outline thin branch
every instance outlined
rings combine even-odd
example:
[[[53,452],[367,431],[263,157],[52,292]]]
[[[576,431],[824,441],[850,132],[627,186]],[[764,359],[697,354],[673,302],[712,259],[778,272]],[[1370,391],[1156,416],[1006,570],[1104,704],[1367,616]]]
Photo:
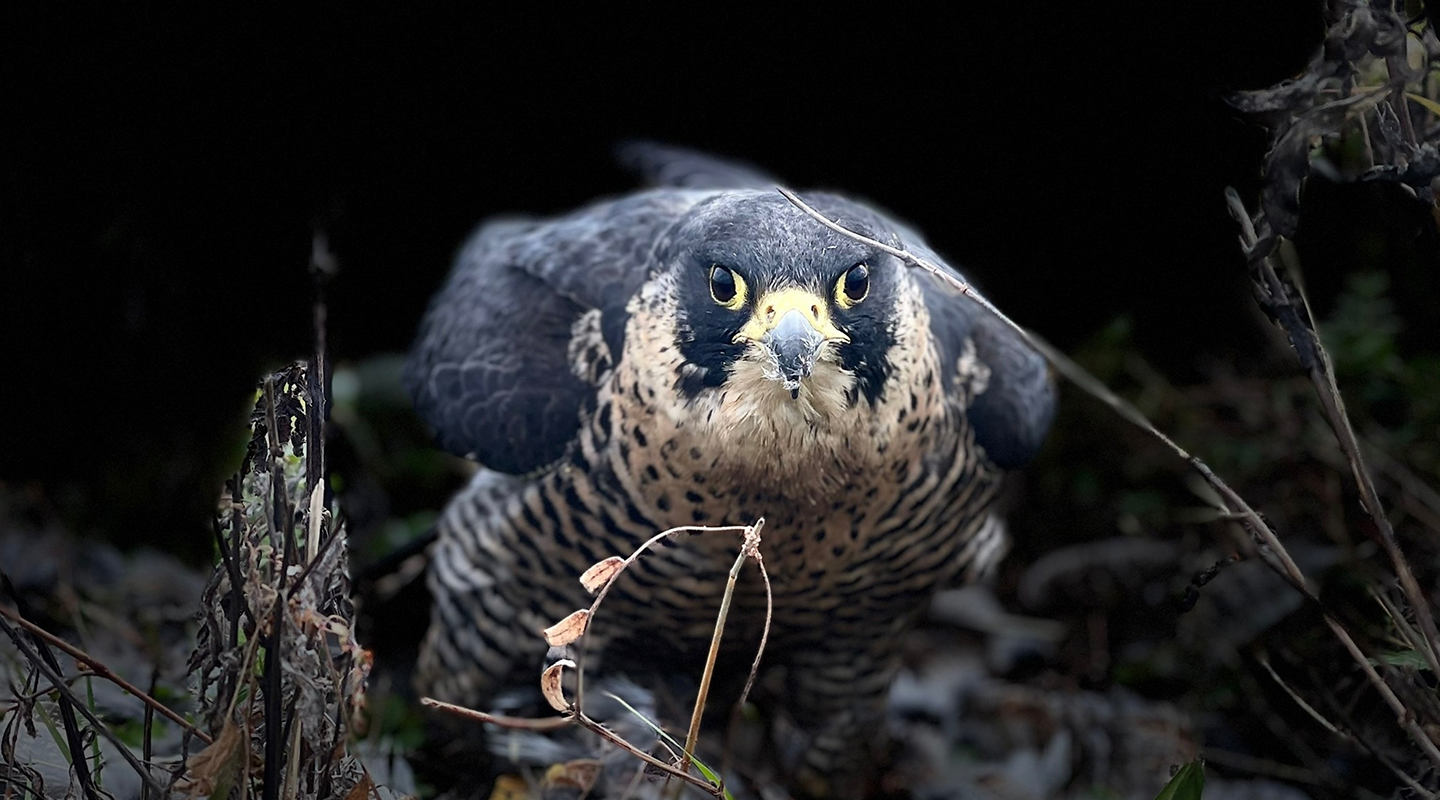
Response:
[[[766,614],[760,642],[743,690],[736,704],[737,710],[745,704],[756,680],[764,652],[767,644],[773,616],[773,594],[768,572],[765,567],[762,554],[758,550],[758,538],[752,556],[756,563],[763,581],[766,595]]]
[[[1296,704],[1325,729],[1338,736],[1346,737],[1346,734],[1322,715],[1309,703],[1282,679],[1272,666],[1267,654],[1262,651],[1257,654],[1257,660],[1277,685],[1289,695]]]
[[[154,706],[147,703],[144,711],[142,752],[141,759],[148,769],[152,766],[153,756],[153,724]],[[149,695],[153,695],[156,689],[160,673],[158,665],[152,665]],[[141,789],[141,800],[150,800],[148,784],[142,782]]]
[[[32,663],[51,683],[53,687],[61,696],[62,700],[67,702],[87,720],[94,731],[108,740],[158,796],[165,796],[165,791],[150,772],[147,765],[142,764],[128,748],[89,709],[74,693],[66,683],[60,671],[42,658],[39,651],[21,635],[19,631],[8,622],[8,614],[0,620],[0,628]],[[82,750],[71,753],[72,764],[84,760],[84,754]]]
[[[844,227],[826,217],[804,202],[792,191],[783,187],[776,187],[780,194],[806,214],[837,233],[872,246],[937,276],[959,291],[968,296],[992,314],[1024,337],[1029,338],[1025,330],[1013,321],[970,285],[941,267],[915,255]]]
[[[59,703],[71,763],[87,800],[99,800],[99,794],[85,757],[82,738],[72,707],[80,705],[66,687]],[[36,667],[44,666],[58,675],[61,671],[58,661],[42,638],[33,636],[36,653]],[[16,604],[18,610],[23,610],[24,601],[4,573],[0,571],[0,583]],[[6,626],[7,632],[12,629]]]
[[[1190,454],[1154,426],[1139,410],[1110,391],[1100,381],[1055,349],[1008,318],[967,284],[938,266],[907,252],[846,228],[826,218],[789,190],[777,187],[778,191],[805,213],[836,232],[880,249],[929,272],[970,297],[1033,346],[1058,371],[1077,385],[1159,440],[1188,463],[1220,494],[1229,512],[1239,515],[1243,525],[1256,540],[1262,544],[1261,553],[1265,562],[1311,602],[1319,605],[1318,598],[1280,540],[1263,518],[1199,458]],[[1323,619],[1395,714],[1398,722],[1436,765],[1440,765],[1440,751],[1373,667],[1340,621],[1322,609]],[[1418,592],[1418,587],[1396,548],[1394,552],[1418,594],[1406,596],[1417,606],[1416,615],[1430,621],[1429,629],[1422,624],[1428,635],[1434,624]],[[1247,214],[1241,214],[1245,234],[1253,244],[1255,232]],[[1366,504],[1373,516],[1380,510],[1379,502]],[[1386,520],[1382,531],[1393,535]]]
[[[1312,785],[1326,786],[1325,782],[1309,769],[1280,763],[1246,754],[1206,746],[1201,752],[1201,758],[1227,767],[1258,775],[1273,777],[1288,781]]]
[[[1271,254],[1259,252],[1259,240],[1249,213],[1233,188],[1226,187],[1227,208],[1242,228],[1241,245],[1250,263],[1259,302],[1272,320],[1282,327],[1314,386],[1325,416],[1349,464],[1364,507],[1374,524],[1380,544],[1387,554],[1427,645],[1420,649],[1433,672],[1440,676],[1440,633],[1423,592],[1400,548],[1345,408],[1329,355],[1316,332],[1312,313],[1304,293],[1288,281],[1283,280]]]
[[[1376,759],[1401,781],[1424,800],[1435,800],[1438,795],[1422,786],[1389,758],[1380,747],[1371,743],[1364,734],[1361,726],[1357,725],[1345,708],[1327,687],[1327,683],[1317,675],[1313,665],[1307,663],[1306,668],[1310,675],[1314,684],[1339,716],[1345,727],[1349,739]]]
[[[574,716],[570,715],[542,718],[529,718],[492,714],[438,700],[427,696],[420,699],[422,705],[445,711],[469,719],[510,729],[544,732],[558,730],[578,724]]]
[[[212,742],[211,737],[192,723],[151,696],[115,673],[107,666],[78,648],[20,616],[4,606],[0,604],[0,614],[29,632],[41,638],[51,645],[61,650],[78,662],[85,665],[94,674],[117,685],[169,719],[189,731],[207,744]]]
[[[266,377],[263,390],[267,425],[268,451],[271,480],[270,517],[270,540],[275,563],[276,597],[272,610],[271,629],[267,637],[263,667],[263,721],[265,737],[262,782],[262,800],[279,800],[281,794],[283,733],[283,681],[281,655],[284,639],[285,574],[287,568],[297,560],[291,523],[293,519],[286,489],[278,430],[274,378]]]
[[[673,776],[694,784],[716,797],[723,797],[723,789],[709,781],[679,770],[675,767],[641,750],[608,729],[576,710],[572,711],[573,716],[555,718],[563,721],[563,725],[553,723],[549,720],[535,720],[494,715],[423,696],[420,701],[422,705],[444,711],[468,719],[484,723],[533,730],[551,730],[573,724],[578,725],[598,735],[648,764]],[[549,723],[551,727],[539,728],[537,723]]]
[[[729,573],[713,632],[694,706],[679,769],[687,772],[698,739],[700,724],[713,677],[715,663],[718,657],[724,629],[740,571],[747,559],[753,554],[758,555],[759,534],[765,524],[762,516],[755,524],[746,529],[744,541]]]
[[[601,587],[588,610],[588,620],[579,641],[576,659],[576,691],[574,705],[577,716],[583,709],[585,658],[588,640],[596,612],[621,573],[632,564],[651,547],[659,542],[683,533],[714,533],[718,532],[745,533],[750,530],[750,526],[679,526],[656,534],[633,551]]]

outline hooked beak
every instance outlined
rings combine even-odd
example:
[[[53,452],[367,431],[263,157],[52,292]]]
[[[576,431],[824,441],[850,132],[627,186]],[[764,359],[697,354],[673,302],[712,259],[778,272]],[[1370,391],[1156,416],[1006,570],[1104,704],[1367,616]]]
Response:
[[[762,343],[773,357],[778,371],[777,377],[794,398],[798,397],[800,382],[809,377],[826,342],[849,342],[849,337],[837,328],[831,320],[826,302],[812,292],[794,286],[765,294],[756,302],[754,315],[735,338],[736,342],[748,341]]]
[[[825,337],[797,310],[789,310],[781,319],[761,340],[769,347],[776,360],[784,386],[792,392],[792,398],[798,395],[799,382],[809,376],[825,342]]]

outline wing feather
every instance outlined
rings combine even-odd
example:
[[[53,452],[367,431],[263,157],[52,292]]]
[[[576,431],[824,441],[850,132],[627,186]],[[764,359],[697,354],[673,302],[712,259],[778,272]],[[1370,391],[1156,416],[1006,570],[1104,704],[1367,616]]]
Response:
[[[1029,461],[1039,449],[1052,422],[1056,406],[1055,389],[1043,357],[1007,325],[945,281],[927,272],[918,275],[930,314],[932,333],[940,348],[945,386],[952,386],[968,340],[973,343],[975,357],[990,370],[985,390],[972,400],[966,412],[977,442],[1001,468],[1015,468]],[[906,249],[964,280],[968,280],[921,242],[910,241]]]
[[[575,324],[585,312],[599,309],[607,346],[617,356],[623,346],[625,305],[649,277],[653,244],[683,211],[707,195],[675,190],[650,192],[598,203],[552,221],[509,220],[486,222],[461,249],[447,282],[429,307],[406,366],[406,381],[418,413],[435,429],[442,448],[474,458],[495,471],[525,475],[562,457],[578,431],[581,409],[594,398],[595,386],[575,375],[568,354]]]

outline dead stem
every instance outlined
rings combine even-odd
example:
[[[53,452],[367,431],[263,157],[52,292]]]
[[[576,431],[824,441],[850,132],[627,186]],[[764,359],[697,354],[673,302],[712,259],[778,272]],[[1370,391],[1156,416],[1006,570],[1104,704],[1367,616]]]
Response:
[[[764,521],[762,517],[756,524],[752,550],[750,554],[759,569],[766,592],[766,613],[760,642],[744,687],[736,705],[737,709],[744,705],[755,682],[766,647],[773,617],[773,594],[768,572],[765,567],[762,555],[759,550],[759,530]],[[751,538],[747,537],[747,546]]]
[[[744,541],[729,573],[713,632],[710,646],[705,663],[679,768],[682,772],[687,771],[698,739],[700,725],[712,680],[714,669],[731,603],[735,586],[742,566],[752,554],[758,556],[759,535],[765,521],[762,516],[754,525],[746,529]],[[763,640],[757,659],[763,654]],[[766,629],[768,634],[768,612]]]
[[[594,616],[618,576],[652,546],[661,541],[683,533],[717,533],[721,532],[744,533],[750,530],[750,526],[679,526],[662,532],[652,537],[637,548],[612,572],[596,594],[595,598],[588,610],[588,620],[580,639],[576,656],[576,692],[574,704],[575,712],[579,715],[583,710],[584,683],[586,647],[591,629]]]
[[[210,736],[180,715],[164,705],[150,695],[116,674],[101,662],[71,644],[18,615],[4,606],[0,604],[0,614],[29,632],[44,639],[49,644],[61,650],[78,662],[85,665],[94,675],[109,681],[141,700],[149,708],[153,709],[184,728],[207,744],[213,741]]]
[[[545,718],[525,718],[491,714],[428,697],[422,697],[420,701],[422,705],[445,711],[467,719],[511,729],[538,731],[550,731],[557,730],[577,724],[575,718],[569,715]]]
[[[1264,545],[1259,551],[1266,563],[1317,607],[1320,602],[1283,544],[1262,517],[1204,463],[1157,429],[1140,411],[1105,387],[1103,383],[1039,338],[1009,319],[965,282],[936,265],[907,252],[848,229],[824,217],[788,189],[776,187],[780,193],[807,215],[838,233],[880,249],[930,273],[970,297],[1034,346],[1054,368],[1083,390],[1105,403],[1126,419],[1154,436],[1192,466],[1221,496],[1228,512],[1238,515],[1251,536]],[[1397,722],[1436,765],[1440,765],[1440,748],[1430,739],[1381,676],[1377,673],[1341,622],[1322,608],[1324,621],[1398,718]],[[1432,634],[1434,623],[1402,554],[1394,544],[1393,533],[1373,492],[1373,483],[1360,489],[1368,511],[1382,523],[1382,541],[1401,575],[1401,583],[1433,648],[1440,639]],[[1227,195],[1244,231],[1242,242],[1255,242],[1254,228],[1232,188]],[[1348,419],[1331,424],[1349,431]],[[1362,464],[1356,466],[1357,474],[1365,471]],[[1319,348],[1317,337],[1312,343]]]
[[[1272,256],[1266,255],[1251,263],[1259,272],[1258,288],[1265,292],[1270,303],[1287,305],[1292,314],[1273,314],[1272,318],[1282,323],[1314,386],[1326,418],[1348,462],[1362,502],[1378,532],[1380,543],[1390,560],[1424,637],[1426,646],[1418,648],[1435,674],[1440,676],[1440,634],[1423,593],[1396,539],[1393,528],[1380,501],[1371,472],[1366,464],[1336,381],[1330,356],[1316,333],[1311,310],[1303,292],[1282,280]],[[1258,244],[1252,225],[1242,225],[1242,245],[1249,257]],[[1229,189],[1225,196],[1232,215],[1249,218],[1234,189]],[[1309,345],[1302,350],[1301,341]],[[1306,357],[1307,348],[1313,356]]]
[[[420,701],[422,705],[475,721],[504,727],[538,731],[553,730],[572,725],[583,727],[655,768],[702,788],[715,797],[723,797],[723,788],[702,779],[679,770],[673,765],[665,762],[641,750],[595,721],[582,714],[573,705],[570,715],[555,718],[539,719],[516,718],[490,714],[428,697],[422,697]]]
[[[0,621],[0,630],[7,634],[29,662],[49,680],[54,690],[89,722],[92,730],[109,741],[157,796],[165,796],[165,789],[155,780],[147,765],[141,763],[123,742],[116,737],[70,689],[58,668],[53,668],[40,654],[7,620],[11,617],[7,614]],[[83,749],[72,749],[71,756],[72,765],[85,760]]]

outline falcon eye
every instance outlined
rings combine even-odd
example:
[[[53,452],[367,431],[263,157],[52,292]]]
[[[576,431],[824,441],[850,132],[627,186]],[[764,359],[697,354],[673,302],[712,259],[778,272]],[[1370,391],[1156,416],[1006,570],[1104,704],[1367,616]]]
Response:
[[[737,310],[744,304],[746,295],[746,286],[742,277],[728,268],[717,264],[710,267],[710,290],[712,298],[716,303],[730,310]]]
[[[848,308],[852,307],[864,299],[868,294],[870,282],[870,273],[867,265],[863,262],[854,265],[837,281],[835,294],[837,303],[843,308]]]

